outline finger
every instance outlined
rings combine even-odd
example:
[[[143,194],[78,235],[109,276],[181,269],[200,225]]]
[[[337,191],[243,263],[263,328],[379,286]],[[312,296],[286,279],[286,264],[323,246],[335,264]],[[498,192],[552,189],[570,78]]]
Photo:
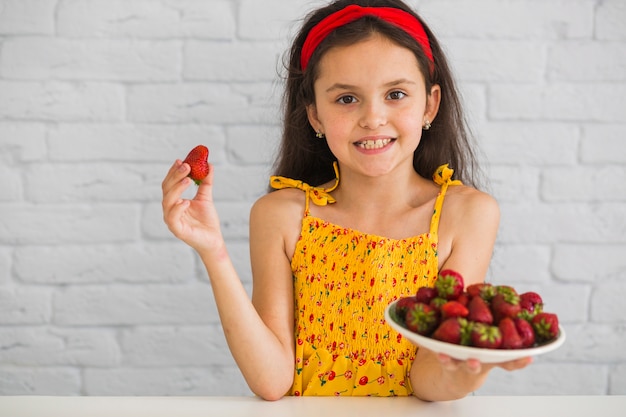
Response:
[[[212,201],[212,189],[214,173],[213,165],[209,163],[208,165],[209,169],[208,174],[201,182],[198,188],[198,190],[194,199],[197,200],[208,201]]]
[[[505,362],[498,366],[508,371],[511,371],[520,369],[524,368],[530,364],[531,364],[533,360],[532,357],[527,357],[519,359],[513,361]]]
[[[167,218],[171,209],[176,205],[180,204],[183,200],[181,197],[183,193],[191,184],[192,180],[187,177],[184,177],[177,182],[178,183],[173,183],[170,188],[164,191],[162,202],[162,206],[165,218]]]
[[[163,194],[167,193],[171,188],[189,174],[190,169],[189,165],[177,159],[172,166],[171,166],[162,183],[162,188]]]

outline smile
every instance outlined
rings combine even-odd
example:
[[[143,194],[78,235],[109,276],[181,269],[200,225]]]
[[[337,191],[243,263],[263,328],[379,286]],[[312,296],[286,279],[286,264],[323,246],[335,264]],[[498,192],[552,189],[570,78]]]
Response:
[[[391,138],[385,138],[387,139],[366,140],[355,143],[358,147],[360,147],[364,149],[379,149],[384,147],[389,144],[392,140]]]

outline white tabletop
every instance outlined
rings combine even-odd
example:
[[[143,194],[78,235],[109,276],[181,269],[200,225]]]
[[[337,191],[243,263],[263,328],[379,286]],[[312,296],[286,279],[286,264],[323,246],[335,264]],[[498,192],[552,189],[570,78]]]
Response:
[[[276,402],[269,402],[253,397],[61,397],[39,396],[0,396],[0,416],[5,417],[144,417],[208,417],[212,416],[273,417],[291,416],[306,417],[334,416],[359,417],[366,416],[391,417],[402,416],[439,417],[541,417],[545,416],[556,417],[626,417],[626,396],[469,396],[461,400],[447,402],[427,403],[414,398],[320,397],[286,397]]]

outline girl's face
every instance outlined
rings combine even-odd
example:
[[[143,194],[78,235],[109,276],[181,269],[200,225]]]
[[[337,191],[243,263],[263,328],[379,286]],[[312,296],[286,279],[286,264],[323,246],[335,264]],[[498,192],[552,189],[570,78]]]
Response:
[[[413,154],[421,139],[422,129],[425,120],[432,122],[437,112],[440,100],[440,88],[436,84],[427,95],[423,76],[420,71],[417,60],[410,50],[393,43],[383,36],[376,34],[361,42],[352,45],[330,48],[319,61],[319,76],[314,85],[315,103],[307,107],[309,121],[314,129],[325,134],[329,147],[342,166],[342,171],[347,168],[368,176],[378,176],[391,172],[400,165],[410,164],[412,168]]]

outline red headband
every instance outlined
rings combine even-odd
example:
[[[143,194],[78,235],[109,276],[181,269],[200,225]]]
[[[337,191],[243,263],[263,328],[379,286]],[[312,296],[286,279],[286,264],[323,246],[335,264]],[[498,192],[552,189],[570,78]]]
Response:
[[[425,54],[432,63],[434,62],[432,52],[427,35],[420,21],[411,14],[399,9],[390,7],[363,7],[356,5],[351,5],[330,15],[323,19],[315,26],[310,31],[303,45],[301,55],[301,67],[304,72],[312,55],[315,50],[324,39],[335,29],[365,16],[371,15],[379,18],[403,30],[416,40],[423,50]]]

